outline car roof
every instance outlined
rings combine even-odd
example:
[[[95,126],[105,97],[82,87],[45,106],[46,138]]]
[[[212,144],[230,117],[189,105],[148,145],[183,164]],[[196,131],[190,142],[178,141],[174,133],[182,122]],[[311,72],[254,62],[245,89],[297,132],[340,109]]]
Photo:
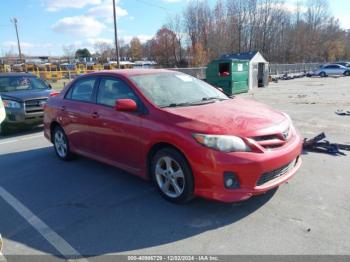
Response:
[[[322,67],[331,66],[343,66],[340,64],[335,63],[333,64],[327,64]]]
[[[5,73],[0,73],[0,77],[4,77],[19,76],[25,76],[36,77],[36,76],[30,73],[20,72],[9,72]]]
[[[163,73],[175,73],[173,72],[181,73],[181,72],[163,69],[118,69],[114,70],[104,70],[87,74],[90,75],[101,75],[99,74],[108,75],[121,75],[125,77],[129,77],[143,75],[149,75]]]

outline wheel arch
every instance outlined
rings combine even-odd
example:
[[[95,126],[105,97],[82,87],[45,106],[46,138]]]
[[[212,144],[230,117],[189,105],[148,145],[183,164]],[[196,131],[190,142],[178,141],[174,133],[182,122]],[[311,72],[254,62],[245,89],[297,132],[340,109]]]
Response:
[[[151,172],[151,168],[152,160],[156,153],[162,149],[167,148],[171,148],[175,150],[181,154],[184,158],[188,165],[191,170],[193,176],[193,170],[191,165],[185,153],[180,149],[176,146],[170,143],[166,142],[159,142],[154,144],[153,144],[148,151],[147,156],[146,171],[147,169],[147,178],[150,180],[152,180]],[[194,180],[194,175],[193,178]]]
[[[61,127],[61,126],[57,121],[53,121],[50,125],[50,132],[51,138],[51,142],[53,142],[53,132],[56,127]]]

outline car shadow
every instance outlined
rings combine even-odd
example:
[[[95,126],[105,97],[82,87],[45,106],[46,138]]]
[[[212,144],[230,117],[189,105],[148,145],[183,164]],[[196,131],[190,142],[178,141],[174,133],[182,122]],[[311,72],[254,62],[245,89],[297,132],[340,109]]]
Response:
[[[0,156],[0,164],[1,168],[0,185],[17,199],[84,256],[89,257],[118,252],[131,251],[168,244],[187,239],[205,232],[238,222],[256,211],[269,201],[274,194],[275,190],[241,203],[227,204],[205,200],[199,198],[185,205],[176,205],[163,200],[152,185],[148,182],[117,169],[82,157],[70,162],[63,162],[57,159],[52,148],[48,147],[34,150],[4,155]],[[15,212],[8,211],[5,215],[6,219],[0,219],[0,229],[6,245],[6,239],[20,243],[45,253],[60,256],[58,252],[50,247],[42,237],[24,220],[19,220],[19,215]],[[0,209],[9,210],[9,205],[0,198]],[[23,163],[20,167],[17,163]]]
[[[4,134],[0,134],[0,139],[15,138],[20,136],[33,134],[38,133],[43,131],[43,125],[36,126],[22,125],[24,126],[20,126],[10,127],[6,128],[6,133]]]

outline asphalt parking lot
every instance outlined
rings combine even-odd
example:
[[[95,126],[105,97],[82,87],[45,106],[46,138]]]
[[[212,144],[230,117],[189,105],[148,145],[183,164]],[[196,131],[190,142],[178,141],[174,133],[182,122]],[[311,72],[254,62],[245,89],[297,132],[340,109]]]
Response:
[[[49,254],[55,256],[69,255],[98,256],[109,254],[254,254],[276,254],[280,255],[309,254],[350,255],[350,189],[350,157],[304,152],[303,157],[303,167],[292,180],[275,191],[238,204],[225,204],[198,199],[186,205],[174,205],[164,201],[150,184],[115,168],[81,157],[71,162],[63,162],[57,159],[51,146],[45,139],[40,128],[25,133],[15,134],[0,139],[0,231],[4,240],[4,255]],[[313,137],[324,130],[331,142],[350,143],[350,116],[336,116],[335,111],[339,109],[350,109],[350,78],[306,78],[280,82],[267,88],[255,90],[251,93],[242,95],[267,103],[290,114],[296,126],[304,137]]]

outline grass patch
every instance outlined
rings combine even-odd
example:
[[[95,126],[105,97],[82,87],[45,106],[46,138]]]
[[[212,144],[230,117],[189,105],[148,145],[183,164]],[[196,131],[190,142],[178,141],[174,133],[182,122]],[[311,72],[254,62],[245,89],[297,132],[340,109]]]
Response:
[[[51,81],[53,80],[47,81],[47,82],[51,84],[52,88],[57,91],[61,91],[70,81],[69,79],[60,79],[62,80],[57,80]]]

